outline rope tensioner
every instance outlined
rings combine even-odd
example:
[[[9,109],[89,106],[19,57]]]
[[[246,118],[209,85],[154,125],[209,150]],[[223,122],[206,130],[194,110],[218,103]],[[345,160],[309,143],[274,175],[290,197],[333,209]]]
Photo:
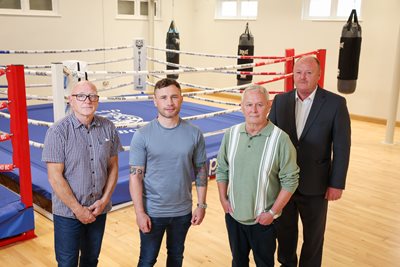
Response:
[[[3,109],[7,108],[9,102],[7,101],[3,101],[1,102],[0,103],[0,110]]]
[[[14,164],[0,164],[0,172],[8,172],[14,170]]]
[[[0,142],[3,142],[11,139],[12,135],[13,134],[4,133],[0,133]]]

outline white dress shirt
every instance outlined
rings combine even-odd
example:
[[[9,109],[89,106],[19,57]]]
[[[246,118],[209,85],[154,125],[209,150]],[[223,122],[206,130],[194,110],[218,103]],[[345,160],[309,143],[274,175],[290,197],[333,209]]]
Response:
[[[296,104],[295,108],[296,124],[297,135],[298,139],[299,139],[301,135],[308,117],[316,92],[316,88],[308,97],[303,100],[302,101],[298,95],[297,90],[295,96]]]

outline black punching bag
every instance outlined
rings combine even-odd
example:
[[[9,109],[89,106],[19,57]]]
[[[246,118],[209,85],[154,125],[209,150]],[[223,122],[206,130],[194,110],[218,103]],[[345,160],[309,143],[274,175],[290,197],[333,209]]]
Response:
[[[254,38],[249,29],[248,22],[244,33],[240,35],[238,49],[238,55],[241,56],[253,56],[254,54]],[[249,83],[251,83],[253,75],[237,75],[237,85],[241,85]],[[253,63],[253,59],[238,59],[237,62],[238,65],[241,64]],[[246,68],[245,69],[241,69],[238,71],[253,71],[253,68]]]
[[[166,48],[169,49],[176,50],[180,50],[180,44],[179,33],[177,29],[173,20],[172,19],[169,29],[167,33],[166,42]],[[179,64],[179,53],[167,52],[166,53],[166,58],[167,62],[178,64]],[[170,74],[166,77],[173,79],[178,79],[179,75],[177,74]],[[168,66],[167,64],[167,70],[172,70],[179,69],[178,67],[172,66]]]
[[[340,46],[338,64],[338,84],[337,82],[338,91],[345,94],[350,94],[354,92],[356,88],[357,80],[358,76],[359,60],[362,40],[361,35],[361,27],[358,22],[357,14],[355,9],[353,9],[349,17],[347,22],[344,26],[342,30],[342,34],[340,40]]]

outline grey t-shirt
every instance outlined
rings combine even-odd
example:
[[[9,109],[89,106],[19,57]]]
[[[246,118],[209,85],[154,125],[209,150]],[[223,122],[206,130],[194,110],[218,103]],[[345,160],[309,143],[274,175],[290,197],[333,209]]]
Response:
[[[145,171],[143,185],[143,197],[144,207],[149,216],[154,217],[173,217],[186,215],[190,213],[192,209],[192,193],[193,170],[195,166],[200,166],[206,162],[206,155],[204,138],[200,130],[195,126],[183,120],[174,128],[165,128],[160,125],[157,118],[145,126],[136,131],[131,141],[129,159],[129,164],[133,166],[145,166]]]

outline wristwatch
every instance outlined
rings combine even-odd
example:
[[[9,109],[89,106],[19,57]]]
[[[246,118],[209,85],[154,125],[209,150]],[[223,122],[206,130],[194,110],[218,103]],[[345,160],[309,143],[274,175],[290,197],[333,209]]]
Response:
[[[205,203],[197,203],[197,207],[204,209],[208,208],[207,207],[207,204]]]
[[[268,214],[269,212],[272,216],[274,220],[275,219],[279,217],[279,215],[275,213],[271,208],[269,211],[268,209]]]

